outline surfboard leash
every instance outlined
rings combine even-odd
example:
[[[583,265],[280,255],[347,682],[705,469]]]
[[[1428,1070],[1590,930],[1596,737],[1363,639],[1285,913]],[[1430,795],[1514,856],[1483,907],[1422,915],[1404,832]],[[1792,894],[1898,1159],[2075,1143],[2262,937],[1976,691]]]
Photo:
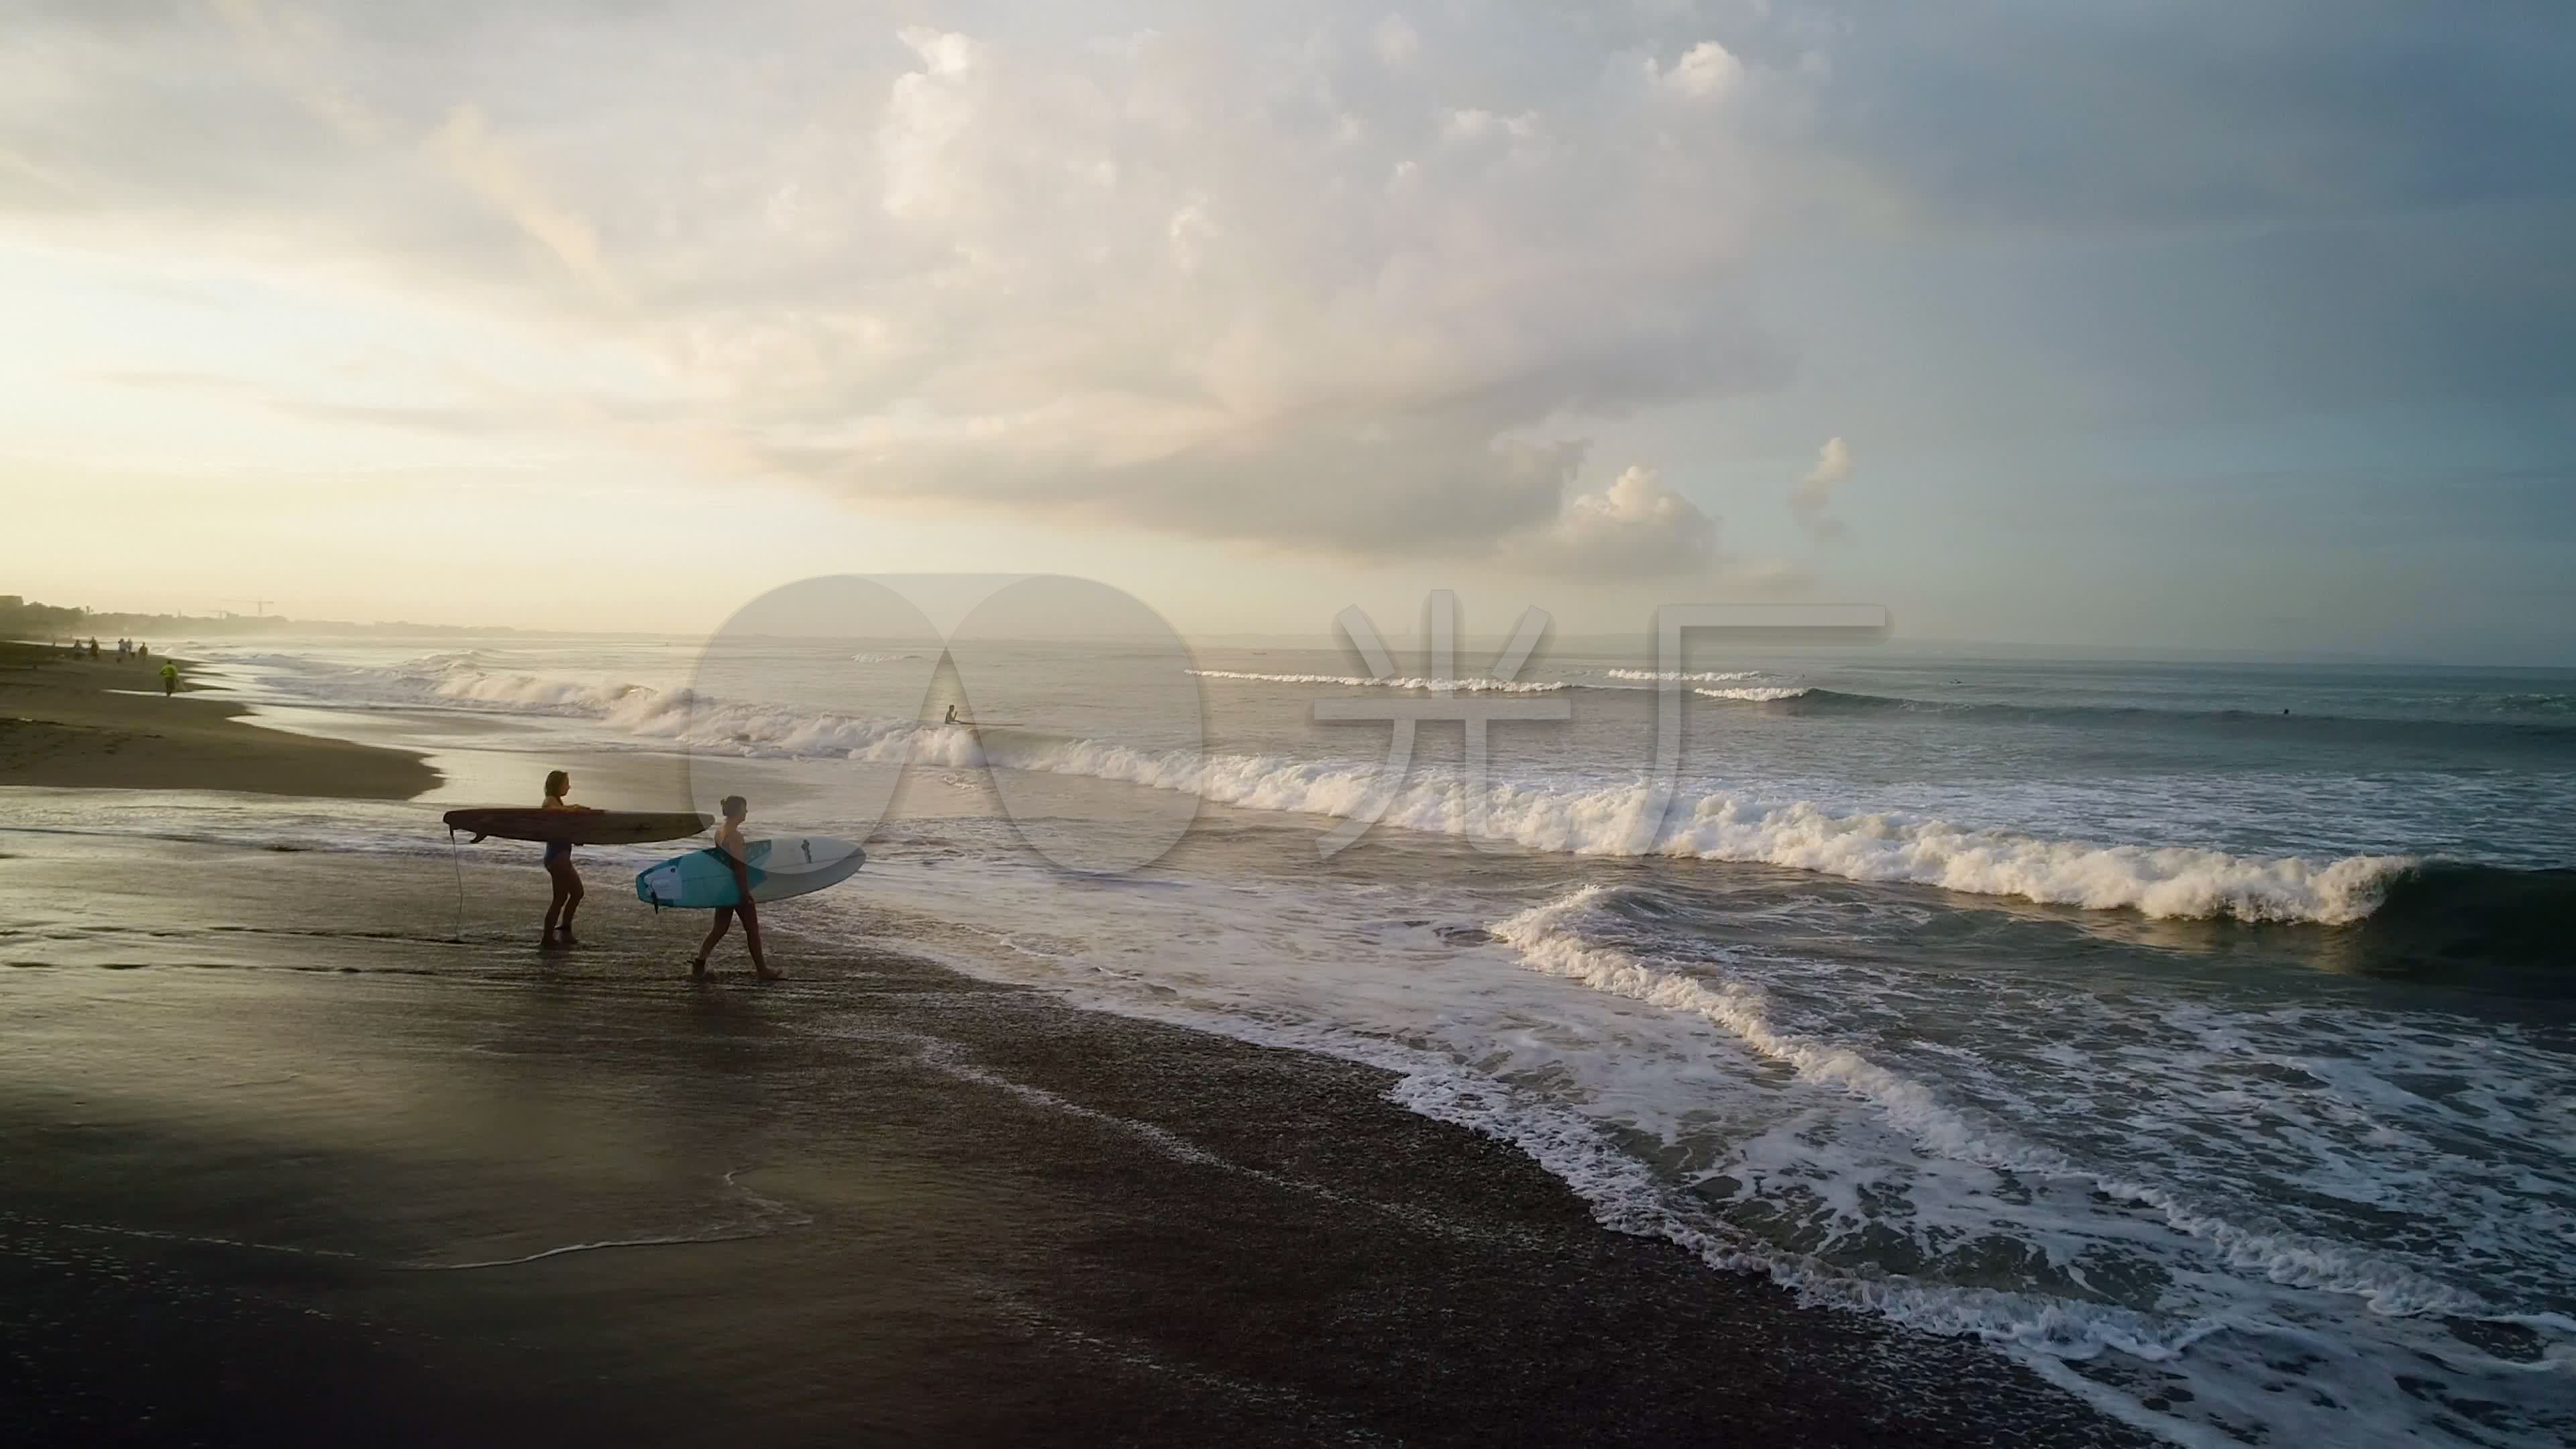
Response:
[[[461,871],[461,861],[456,842],[457,830],[451,826],[448,830],[451,849],[451,861],[455,874],[457,890],[457,906],[455,930],[450,942],[457,944],[463,944],[462,931],[464,908],[464,894]]]

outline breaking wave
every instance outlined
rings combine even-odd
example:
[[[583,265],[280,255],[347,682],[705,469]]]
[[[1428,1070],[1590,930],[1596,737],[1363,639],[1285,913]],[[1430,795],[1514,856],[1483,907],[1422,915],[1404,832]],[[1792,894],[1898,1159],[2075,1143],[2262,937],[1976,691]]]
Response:
[[[2502,963],[2541,969],[2560,990],[2576,988],[2568,943],[2576,938],[2576,869],[2515,870],[2445,861],[2406,872],[2390,883],[2382,905],[2369,921],[2371,944],[2400,955],[2408,966],[2450,970]]]
[[[1620,948],[1589,942],[1579,929],[1584,919],[1616,894],[1611,888],[1592,884],[1493,925],[1493,936],[1514,949],[1525,968],[1638,1002],[1703,1018],[1804,1079],[1832,1086],[1870,1103],[1923,1150],[1944,1158],[2028,1178],[2078,1180],[2104,1196],[2148,1209],[2181,1232],[2207,1243],[2229,1267],[2270,1281],[2360,1297],[2380,1314],[2482,1316],[2495,1310],[2476,1296],[2368,1252],[2263,1226],[2242,1223],[2172,1188],[2079,1163],[2063,1152],[2024,1140],[2008,1128],[1953,1107],[1928,1086],[1849,1048],[1787,1030],[1772,1019],[1760,988],[1667,969]]]
[[[2509,694],[2492,697],[2472,697],[2462,703],[2470,707],[2486,707],[2502,713],[2556,715],[2576,714],[2576,696],[2561,694]]]
[[[1706,1260],[1765,1273],[1806,1301],[1874,1312],[1913,1329],[1981,1337],[2061,1386],[2178,1443],[2266,1442],[2539,1444],[2565,1442],[2564,1372],[2576,1362],[2576,1320],[2555,1309],[2546,1264],[2566,1220],[2547,1204],[2555,1176],[2544,1147],[2515,1162],[2462,1162],[2419,1135],[2454,1109],[2399,1090],[2373,1105],[2361,1143],[2274,1132],[2298,1111],[2250,1110],[2229,1067],[2184,1059],[2170,1072],[2141,1071],[2118,1042],[2137,1031],[2152,1054],[2156,1027],[2115,1012],[2116,1033],[2083,1039],[2109,1052],[2028,1061],[1947,1047],[1907,1058],[1908,1028],[1800,1000],[1818,963],[1676,941],[1670,953],[1635,931],[1674,910],[1651,888],[1590,884],[1493,923],[1489,931],[1523,969],[1705,1025],[1851,1110],[1808,1099],[1781,1104],[1789,1119],[1737,1144],[1710,1178],[1752,1210],[1725,1223],[1764,1236],[1759,1248],[1721,1234]],[[2335,1037],[2265,1034],[2277,1014],[2216,1010],[2180,1040],[2223,1044],[2331,1072],[2355,1042],[2365,1065],[2316,1092],[2323,1101],[2449,1062],[2509,1102],[2563,1056],[2511,1039],[2420,1040],[2450,1024],[2418,1017],[2382,1022],[2332,1012]],[[2138,1151],[2136,1136],[2069,1130],[2060,1089],[2098,1072],[2157,1099],[2129,1109],[2179,1138],[2172,1151]],[[2358,1148],[2380,1180],[2333,1196],[2275,1198],[2250,1185],[2277,1177],[2312,1191]],[[2380,1228],[2400,1203],[2468,1240],[2462,1246]],[[1842,1226],[1818,1248],[1770,1240],[1807,1212]],[[2472,1226],[2502,1210],[2497,1183],[2534,1197],[2492,1231]],[[2466,1401],[2481,1406],[2474,1434],[2439,1410]],[[2415,1179],[2429,1171],[2462,1174],[2457,1192]],[[1903,991],[1907,1022],[1921,1002],[1915,981]],[[1993,1266],[2018,1254],[2022,1267],[1998,1279]],[[2037,1026],[2001,1022],[2008,1039]]]
[[[1776,702],[1804,697],[1812,691],[1806,687],[1784,686],[1743,686],[1724,688],[1695,688],[1692,693],[1706,698],[1749,702]]]
[[[1771,802],[1720,791],[1660,790],[1642,779],[1608,786],[1557,779],[1482,782],[1440,770],[1419,770],[1389,791],[1378,763],[1157,750],[1038,734],[980,737],[972,729],[912,720],[866,719],[631,685],[595,685],[453,664],[364,672],[453,705],[594,718],[624,733],[701,751],[969,768],[984,766],[1094,778],[1192,794],[1223,806],[1373,821],[1410,830],[1575,855],[1680,858],[1765,864],[1863,881],[1899,883],[2098,910],[2129,909],[2151,917],[2338,924],[2362,920],[2421,862],[2412,856],[2260,857],[2195,847],[2087,843],[1890,813],[1839,814],[1811,801]]]
[[[1270,674],[1234,671],[1192,669],[1185,672],[1200,678],[1280,684],[1383,688],[1424,691],[1519,693],[1545,693],[1566,690],[1570,685],[1560,681],[1513,681],[1474,677],[1451,679],[1407,677],[1378,678],[1305,674]]]

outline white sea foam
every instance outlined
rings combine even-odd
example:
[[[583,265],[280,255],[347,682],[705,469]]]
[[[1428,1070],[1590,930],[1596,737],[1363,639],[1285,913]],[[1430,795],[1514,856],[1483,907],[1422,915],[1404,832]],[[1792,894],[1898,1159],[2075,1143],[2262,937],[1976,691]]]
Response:
[[[1188,793],[1239,808],[1378,819],[1384,825],[1578,855],[1661,856],[1768,864],[1866,881],[1896,882],[2093,909],[2130,909],[2155,917],[2342,923],[2368,916],[2395,877],[2418,862],[2406,856],[2256,857],[2192,847],[2097,844],[1962,827],[1936,818],[1877,813],[1837,814],[1811,801],[1766,802],[1723,791],[1676,791],[1669,799],[1644,782],[1602,785],[1547,778],[1485,783],[1424,769],[1388,789],[1379,763],[1141,749],[1100,740],[994,736],[909,720],[873,720],[626,685],[604,685],[485,670],[475,663],[451,663],[392,673],[440,700],[470,707],[533,711],[596,719],[628,734],[708,751],[971,768],[984,765],[1102,779]]]
[[[1594,855],[1658,855],[1774,864],[1861,880],[1904,882],[2098,909],[2132,908],[2150,916],[2347,922],[2370,914],[2393,878],[2415,863],[2411,857],[2257,858],[2198,848],[2090,845],[1883,815],[1836,815],[1808,801],[1769,806],[1720,792],[1675,802],[1660,823],[1651,818],[1658,792],[1643,784],[1597,788],[1469,781],[1434,774],[1384,793],[1379,766],[1225,755],[1151,754],[1095,742],[989,752],[992,764],[1086,775],[1192,792],[1225,805],[1356,818],[1384,804],[1377,818],[1387,824],[1426,832],[1502,840],[1535,849]]]
[[[1810,688],[1801,686],[1746,686],[1722,688],[1696,688],[1692,691],[1695,695],[1715,699],[1754,702],[1770,702],[1796,698],[1809,694]]]
[[[1604,677],[1630,681],[1692,683],[1727,683],[1763,677],[1764,671],[1754,670],[1697,672],[1679,671],[1656,671],[1622,668],[1610,668],[1598,672]]]
[[[1407,1018],[1369,1014],[1364,993],[1373,971],[1345,945],[1323,953],[1357,975],[1328,988],[1319,979],[1282,990],[1280,969],[1303,958],[1296,937],[1248,942],[1243,975],[1211,976],[1207,952],[1188,952],[1191,969],[1173,976],[1165,953],[1113,944],[1131,931],[1144,938],[1198,937],[1182,920],[1161,918],[1040,953],[951,949],[980,892],[953,881],[969,911],[934,905],[935,918],[905,919],[900,935],[972,974],[1050,985],[1074,1003],[1371,1064],[1398,1075],[1386,1096],[1409,1110],[1510,1143],[1576,1192],[1606,1229],[1672,1241],[1713,1268],[1765,1276],[1810,1305],[1867,1313],[1914,1331],[1983,1338],[2034,1367],[2066,1369],[2068,1383],[2108,1410],[2186,1445],[2227,1441],[2141,1407],[2135,1398],[2076,1375],[2073,1368],[2124,1355],[2203,1387],[2206,1338],[2233,1325],[2207,1313],[2148,1310],[2003,1286],[1976,1286],[1835,1263],[1756,1237],[1622,1144],[1636,1134],[1617,1120],[1658,1080],[1659,1055],[1602,1057],[1590,1030],[1636,1021],[1622,1002],[1595,1011],[1552,1001],[1545,1032],[1519,1032],[1490,1013],[1519,994],[1469,982],[1476,1007],[1463,1009],[1439,982],[1454,970],[1473,976],[1473,958],[1404,958],[1406,1012],[1428,991],[1452,1004],[1431,1014],[1440,1026],[1427,1034],[1398,1025]],[[2285,1423],[2313,1410],[2305,1398],[2265,1416],[2230,1397],[2236,1423]],[[2220,1358],[2231,1378],[2278,1379],[2256,1357],[2243,1367]],[[1606,1123],[1586,1081],[1621,1104]],[[2347,1415],[2329,1409],[2307,1428],[2345,1429]],[[888,930],[880,904],[869,917],[870,930]],[[1448,1046],[1426,1050],[1423,1035]]]
[[[1579,924],[1613,894],[1608,887],[1587,886],[1499,923],[1492,928],[1530,970],[1577,981],[1595,990],[1705,1019],[1808,1080],[1831,1084],[1870,1103],[1922,1149],[1938,1156],[2028,1178],[2080,1180],[2102,1195],[2155,1211],[2172,1227],[2209,1245],[2228,1267],[2283,1284],[2360,1297],[2383,1315],[2483,1315],[2493,1310],[2477,1296],[2361,1250],[2233,1219],[2175,1189],[2077,1162],[2065,1153],[2026,1141],[1999,1124],[1979,1119],[1948,1104],[1928,1086],[1848,1048],[1783,1029],[1771,1019],[1763,993],[1754,986],[1664,969],[1627,951],[1586,941]]]
[[[1440,679],[1416,677],[1392,677],[1380,678],[1310,674],[1271,674],[1235,671],[1191,669],[1185,672],[1200,678],[1281,684],[1359,688],[1368,687],[1418,691],[1484,693],[1549,693],[1570,687],[1562,681],[1513,681],[1479,677]]]
[[[1673,1241],[1715,1268],[1766,1276],[1813,1305],[1868,1312],[1925,1332],[1974,1335],[2060,1357],[2085,1359],[2111,1348],[2162,1361],[2213,1329],[2211,1323],[2003,1289],[1952,1286],[1909,1277],[1854,1274],[1806,1254],[1785,1250],[1734,1227],[1615,1143],[1593,1118],[1436,1052],[1388,1039],[1386,1034],[1299,1020],[1279,1004],[1215,1006],[1199,993],[1183,1002],[1164,992],[1122,990],[1127,973],[1092,962],[1087,951],[1033,953],[1049,971],[1045,983],[1077,1005],[1210,1030],[1252,1043],[1320,1053],[1385,1069],[1399,1075],[1386,1097],[1409,1110],[1513,1144],[1574,1190],[1608,1229]],[[976,975],[1027,982],[1024,972],[1002,968],[984,951],[955,949],[956,934],[946,917],[912,923],[904,932],[909,948]],[[1281,962],[1265,950],[1262,978],[1266,997]],[[1007,955],[1032,956],[1006,942],[995,941]]]
[[[2142,1016],[2135,1001],[1899,969],[1892,975],[1675,935],[1663,895],[1649,914],[1621,909],[1635,887],[1589,887],[1504,918],[1493,931],[1526,970],[1698,1021],[1855,1106],[1839,1113],[1791,1095],[1775,1100],[1776,1126],[1752,1138],[1729,1132],[1732,1204],[1780,1230],[1850,1212],[1866,1231],[1827,1234],[1830,1268],[1796,1257],[1772,1274],[1814,1300],[1866,1307],[1911,1326],[1983,1336],[2096,1405],[2184,1445],[2305,1438],[2341,1444],[2555,1444],[2576,1421],[2576,1399],[2546,1385],[2576,1371],[2567,1315],[2532,1306],[2564,1300],[2565,1169],[2531,1142],[2530,1083],[2564,1072],[2563,1053],[2495,1024],[2317,1006],[2264,1010],[2192,1001]],[[2530,1329],[2527,1359],[2497,1357],[2453,1334],[2460,1318]],[[1947,1279],[2019,1258],[2021,1289],[1985,1304]],[[1905,1245],[1907,1276],[1874,1277],[1890,1241]],[[1864,1284],[1897,1287],[1886,1303],[1838,1281],[1857,1265]],[[1978,1049],[1963,1051],[1917,1037],[1947,1025]],[[2443,1409],[2460,1402],[2483,1406],[2473,1433]]]

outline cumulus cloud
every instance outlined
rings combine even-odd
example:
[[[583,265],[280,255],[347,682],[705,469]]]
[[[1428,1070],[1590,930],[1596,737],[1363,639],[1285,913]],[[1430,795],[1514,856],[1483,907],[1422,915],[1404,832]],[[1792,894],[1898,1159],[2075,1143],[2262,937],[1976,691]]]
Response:
[[[1691,47],[1667,67],[1657,68],[1652,59],[1646,63],[1652,81],[1667,93],[1690,101],[1712,103],[1729,99],[1743,86],[1747,72],[1743,61],[1717,41],[1705,41]]]
[[[1746,63],[1721,45],[1663,33],[1655,16],[1573,17],[1543,5],[1400,17],[1375,6],[1216,17],[1173,3],[1092,39],[993,13],[968,30],[859,28],[799,4],[438,8],[228,2],[217,12],[38,5],[39,41],[0,60],[0,232],[374,278],[557,338],[566,362],[542,417],[650,415],[675,447],[847,498],[1062,514],[1151,529],[1364,556],[1511,557],[1567,573],[1691,567],[1714,556],[1715,523],[1633,470],[1594,494],[1578,489],[1585,438],[1604,418],[1779,385],[1788,355],[1730,290],[1768,200],[1766,158],[1729,129],[1676,127],[1660,100],[1740,99]]]
[[[1664,486],[1654,468],[1634,464],[1598,491],[1570,496],[1561,515],[1547,529],[1507,544],[1505,557],[1522,568],[1561,577],[1605,581],[1704,574],[1721,561],[1719,523],[1690,500]]]
[[[1817,464],[1793,486],[1789,499],[1790,510],[1802,528],[1817,539],[1838,539],[1848,536],[1849,527],[1834,511],[1834,492],[1852,476],[1853,462],[1849,447],[1840,436],[1828,440],[1820,450]]]
[[[1538,118],[1535,113],[1526,112],[1513,116],[1501,116],[1479,108],[1450,110],[1444,115],[1442,127],[1444,138],[1455,141],[1472,141],[1498,135],[1524,141],[1534,139],[1538,133]]]

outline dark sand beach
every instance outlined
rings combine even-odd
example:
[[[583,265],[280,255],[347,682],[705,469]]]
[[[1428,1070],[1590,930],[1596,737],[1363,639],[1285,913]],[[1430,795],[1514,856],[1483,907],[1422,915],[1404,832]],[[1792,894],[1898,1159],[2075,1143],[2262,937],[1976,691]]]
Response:
[[[617,872],[594,866],[580,951],[542,957],[529,942],[545,891],[532,857],[380,856],[21,829],[0,834],[0,1021],[0,1417],[11,1445],[317,1443],[1362,1443],[2117,1444],[2139,1438],[1976,1343],[1909,1336],[1710,1267],[1666,1241],[1617,1233],[1518,1150],[1390,1103],[1377,1069],[1089,1011],[905,956],[902,942],[800,938],[792,903],[770,913],[786,984],[754,985],[736,936],[704,985],[683,974],[704,915],[644,911]],[[282,782],[399,795],[418,757],[250,727],[213,702],[97,695],[105,664],[12,676],[13,700],[79,745],[10,757],[14,784]],[[0,823],[77,796],[0,789]]]
[[[156,789],[224,789],[303,797],[397,800],[410,798],[434,786],[439,776],[413,752],[261,728],[245,720],[246,707],[234,701],[193,697],[190,660],[73,660],[51,646],[0,642],[0,785]],[[177,662],[183,674],[179,694],[165,697],[157,671],[166,662]]]
[[[791,982],[755,987],[737,954],[703,987],[680,976],[699,917],[655,916],[594,894],[583,951],[542,959],[492,912],[540,900],[532,869],[469,868],[465,939],[453,940],[455,882],[417,860],[372,861],[168,842],[74,841],[0,860],[0,881],[20,903],[0,941],[11,1043],[0,1063],[0,1339],[14,1443],[551,1442],[569,1433],[651,1443],[1360,1442],[2124,1443],[2133,1437],[1974,1344],[1907,1338],[1703,1266],[1667,1243],[1605,1231],[1571,1193],[1514,1150],[1391,1105],[1378,1071],[1059,1005],[873,948],[780,940]]]

